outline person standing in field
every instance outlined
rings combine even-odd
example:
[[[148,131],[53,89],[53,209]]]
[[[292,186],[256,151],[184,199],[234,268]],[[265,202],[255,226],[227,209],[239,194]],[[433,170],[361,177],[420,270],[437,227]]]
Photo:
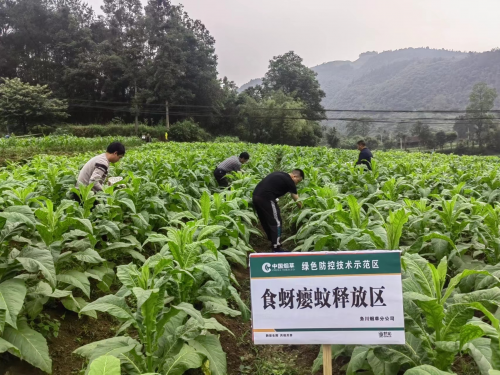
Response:
[[[372,170],[371,164],[371,160],[373,156],[371,152],[366,146],[366,145],[365,141],[361,140],[357,142],[357,147],[360,152],[359,155],[356,165],[366,165],[368,169],[368,170]]]
[[[300,169],[294,169],[291,173],[279,172],[274,172],[265,177],[262,181],[258,183],[254,190],[252,199],[254,208],[271,245],[272,252],[283,252],[280,241],[282,232],[282,223],[279,206],[277,202],[279,198],[289,192],[292,198],[296,201],[299,207],[302,208],[302,203],[298,201],[299,197],[297,193],[296,185],[304,179],[304,172]]]
[[[236,172],[240,171],[242,164],[247,163],[250,157],[247,152],[243,152],[238,156],[232,156],[228,158],[218,165],[218,166],[214,171],[214,176],[219,186],[224,187],[229,186],[229,182],[225,176],[231,172]]]
[[[79,173],[76,187],[83,185],[87,186],[93,183],[92,190],[95,192],[103,190],[103,185],[106,180],[110,163],[117,163],[125,154],[125,146],[119,142],[112,142],[107,148],[106,152],[91,159],[86,163]],[[74,199],[80,202],[80,198],[75,194],[73,194]]]

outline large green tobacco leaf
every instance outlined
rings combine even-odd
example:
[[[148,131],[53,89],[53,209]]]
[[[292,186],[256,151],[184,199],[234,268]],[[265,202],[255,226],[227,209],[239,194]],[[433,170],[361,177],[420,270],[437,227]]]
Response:
[[[435,232],[433,232],[420,237],[417,240],[410,248],[409,251],[412,252],[419,252],[422,248],[425,242],[426,242],[433,239],[439,239],[443,241],[445,241],[454,249],[456,249],[456,246],[454,242],[447,236],[443,234]]]
[[[228,286],[229,282],[229,274],[223,265],[218,262],[211,262],[203,264],[197,265],[195,267],[208,275],[222,287]]]
[[[418,307],[412,300],[405,296],[404,297],[404,309],[405,317],[404,315],[405,323],[405,328],[406,332],[410,332],[415,336],[420,338],[427,339],[427,344],[430,348],[430,343],[427,338],[427,326],[424,322],[422,315],[422,311]]]
[[[90,299],[90,283],[87,277],[84,273],[74,270],[69,270],[61,272],[57,276],[57,281],[65,283],[71,285],[79,289]]]
[[[347,200],[349,207],[349,213],[353,223],[355,227],[360,228],[362,227],[361,212],[361,206],[360,206],[355,196],[349,195],[347,199]]]
[[[406,254],[403,258],[403,265],[405,270],[405,274],[416,282],[416,284],[420,287],[423,294],[429,297],[435,298],[436,296],[435,283],[434,285],[433,276],[431,270],[428,266],[428,262],[423,258],[418,255],[414,254]]]
[[[446,312],[441,333],[441,338],[444,340],[458,340],[459,333],[461,329],[473,316],[473,311],[468,303],[460,303],[458,304],[453,304],[447,306]]]
[[[95,319],[97,319],[97,316],[96,311],[92,310],[82,312],[81,310],[88,304],[82,297],[74,297],[71,295],[69,296],[61,299],[61,301],[64,307],[69,310],[75,312],[79,314],[87,315],[94,318]]]
[[[46,339],[39,333],[31,329],[25,321],[18,321],[18,329],[10,327],[6,327],[3,336],[4,339],[13,345],[20,351],[17,355],[15,350],[8,350],[13,354],[18,356],[32,365],[47,373],[51,373],[52,366],[52,362],[50,358]]]
[[[209,194],[205,191],[204,191],[201,197],[200,202],[202,217],[204,225],[208,225],[210,218],[210,207],[211,205],[210,198]]]
[[[0,224],[2,221],[6,224],[17,224],[21,223],[27,226],[32,229],[34,229],[34,219],[23,214],[24,213],[12,212],[0,212]]]
[[[81,224],[83,229],[87,231],[89,234],[93,234],[93,228],[92,224],[89,219],[85,219],[74,217],[71,219],[75,220]]]
[[[418,293],[411,293],[405,293],[405,297],[414,301],[415,304],[424,312],[426,319],[427,325],[432,328],[436,330],[440,329],[443,319],[445,315],[443,306],[438,303],[436,299],[428,297]]]
[[[120,281],[123,285],[129,289],[136,287],[140,287],[141,285],[140,281],[141,277],[141,274],[136,265],[132,264],[122,265],[117,268],[117,276]]]
[[[100,281],[97,285],[99,289],[105,292],[109,291],[112,284],[115,279],[115,274],[113,270],[112,265],[105,264],[104,266],[99,266],[91,268],[86,270],[85,275],[91,278],[93,278]]]
[[[369,364],[374,374],[381,375],[397,375],[400,367],[397,363],[389,363],[382,361],[374,355],[373,351],[370,350],[367,357],[368,364]]]
[[[478,338],[468,343],[464,346],[463,350],[469,353],[476,363],[482,375],[488,375],[492,367],[491,363],[492,351],[490,344],[490,339],[484,338]]]
[[[91,363],[89,370],[88,375],[120,375],[121,373],[120,364],[120,360],[113,356],[106,355],[98,358]]]
[[[115,317],[119,319],[123,319],[127,320],[133,318],[132,314],[123,297],[119,297],[112,295],[107,295],[96,300],[90,303],[81,309],[80,313],[93,310],[97,311],[106,312]]]
[[[177,310],[182,311],[189,315],[197,320],[202,324],[204,323],[203,317],[199,311],[195,309],[193,305],[183,302],[181,303],[172,307]]]
[[[0,337],[0,354],[5,352],[8,351],[9,351],[13,354],[19,357],[20,355],[19,351],[14,345]]]
[[[371,349],[363,346],[359,346],[354,349],[347,370],[346,375],[355,375],[357,371],[364,368],[366,364],[367,356]]]
[[[411,369],[406,371],[404,375],[453,375],[452,373],[448,372],[442,371],[432,366],[428,365],[423,365]]]
[[[127,346],[134,344],[138,345],[139,343],[135,340],[129,337],[123,336],[119,336],[111,338],[93,342],[89,344],[83,346],[75,350],[74,353],[83,357],[90,358],[94,355],[98,354],[96,358],[100,357],[101,355],[105,355],[105,352],[98,348],[116,348],[120,347]]]
[[[458,294],[454,296],[454,300],[459,303],[471,303],[476,302],[487,303],[495,305],[500,305],[500,288],[495,287],[485,290],[481,290],[472,292],[465,294]]]
[[[215,330],[219,332],[225,331],[232,335],[234,338],[234,334],[226,327],[219,323],[214,317],[208,319],[204,317],[204,329],[211,330]]]
[[[208,359],[211,373],[213,375],[227,375],[227,366],[226,355],[222,348],[218,337],[212,334],[208,334],[204,336],[200,336],[193,340],[189,341],[189,345],[194,348],[197,352],[201,353]]]
[[[388,250],[395,250],[399,249],[399,244],[403,229],[404,224],[407,222],[410,214],[406,212],[404,208],[402,208],[395,213],[389,212],[389,218],[384,226],[386,228],[387,236],[387,240]]]
[[[177,328],[183,324],[187,315],[184,311],[172,309],[172,315],[166,316],[170,314],[164,314],[164,318],[158,323],[157,329],[157,333],[159,337],[158,346],[155,356],[165,360],[177,354],[184,343],[176,336]]]
[[[412,333],[406,333],[406,341],[405,345],[395,345],[379,346],[374,349],[374,353],[379,359],[383,361],[400,365],[407,365],[411,367],[416,367],[420,365],[429,363],[429,359],[423,341],[417,338]]]
[[[438,368],[442,370],[446,370],[450,369],[460,349],[458,341],[435,341],[435,358],[432,363]]]
[[[23,305],[27,290],[23,280],[17,279],[12,279],[0,283],[0,315],[4,310],[5,316],[5,322],[14,328],[17,328],[17,317]],[[4,329],[4,325],[0,317],[0,334]]]
[[[120,237],[120,230],[116,223],[113,222],[108,220],[104,220],[95,228],[97,229],[104,232],[108,234],[115,239],[119,239]]]
[[[177,328],[175,335],[180,338],[184,341],[192,340],[199,336],[205,328],[203,324],[192,318],[190,318],[184,325]]]
[[[140,352],[141,346],[139,342],[129,337],[120,336],[99,341],[86,345],[75,350],[74,353],[88,359],[90,363],[102,356],[109,355],[119,358],[125,363],[130,363],[130,359],[127,356],[128,353],[133,353],[134,357],[141,360],[142,356]]]
[[[178,354],[173,357],[168,358],[165,362],[163,366],[164,375],[180,375],[184,374],[187,370],[201,367],[203,362],[203,354],[198,353],[195,349],[188,345],[184,344],[182,348]]]
[[[451,279],[446,290],[446,292],[443,297],[442,300],[443,304],[447,300],[455,289],[458,284],[465,278],[474,275],[483,275],[487,276],[491,274],[490,273],[486,271],[469,270],[465,270],[459,274]]]
[[[118,200],[118,202],[123,204],[129,208],[132,212],[132,213],[136,214],[136,209],[135,205],[133,201],[127,198],[122,198]]]
[[[56,287],[56,273],[54,265],[53,257],[50,251],[46,249],[34,248],[36,247],[28,246],[24,248],[16,259],[18,261],[19,261],[28,272],[33,273],[41,272],[43,275],[51,285],[52,287]]]
[[[85,250],[74,255],[75,258],[82,262],[98,264],[107,261],[101,257],[98,252],[92,249],[89,248]]]
[[[483,331],[479,326],[469,325],[464,325],[460,330],[459,341],[460,339],[460,345],[459,347],[461,348],[466,344],[476,339],[480,338],[484,336],[484,332]]]
[[[231,295],[237,304],[239,308],[242,315],[242,319],[245,321],[249,320],[251,316],[251,312],[250,310],[241,298],[236,289],[232,286],[230,286],[229,289]]]

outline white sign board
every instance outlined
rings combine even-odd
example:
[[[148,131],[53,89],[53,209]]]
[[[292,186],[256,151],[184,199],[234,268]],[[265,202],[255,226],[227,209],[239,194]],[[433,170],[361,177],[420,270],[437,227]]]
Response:
[[[255,344],[363,344],[367,345],[384,344],[404,344],[405,340],[400,251],[371,250],[351,252],[269,253],[250,254],[250,265],[253,338]]]

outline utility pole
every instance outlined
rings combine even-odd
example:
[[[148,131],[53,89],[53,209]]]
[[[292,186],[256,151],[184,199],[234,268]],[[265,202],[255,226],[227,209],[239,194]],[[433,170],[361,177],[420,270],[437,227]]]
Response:
[[[166,127],[167,131],[168,131],[170,127],[169,122],[169,108],[168,99],[166,102]]]
[[[137,136],[138,134],[138,112],[139,110],[137,100],[137,79],[135,79],[135,92],[134,97],[135,115],[135,132]]]

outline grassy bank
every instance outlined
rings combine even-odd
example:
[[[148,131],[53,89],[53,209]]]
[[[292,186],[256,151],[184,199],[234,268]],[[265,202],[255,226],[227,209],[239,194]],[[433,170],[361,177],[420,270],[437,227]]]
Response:
[[[121,142],[128,148],[137,147],[145,144],[139,137],[129,137],[113,136],[89,138],[84,138],[66,135],[67,136],[50,136],[35,138],[22,138],[14,137],[7,139],[0,139],[0,163],[6,160],[10,160],[14,161],[21,160],[40,154],[54,154],[58,155],[65,154],[70,155],[75,153],[88,152],[90,151],[95,152],[104,151],[111,142],[117,141]]]

